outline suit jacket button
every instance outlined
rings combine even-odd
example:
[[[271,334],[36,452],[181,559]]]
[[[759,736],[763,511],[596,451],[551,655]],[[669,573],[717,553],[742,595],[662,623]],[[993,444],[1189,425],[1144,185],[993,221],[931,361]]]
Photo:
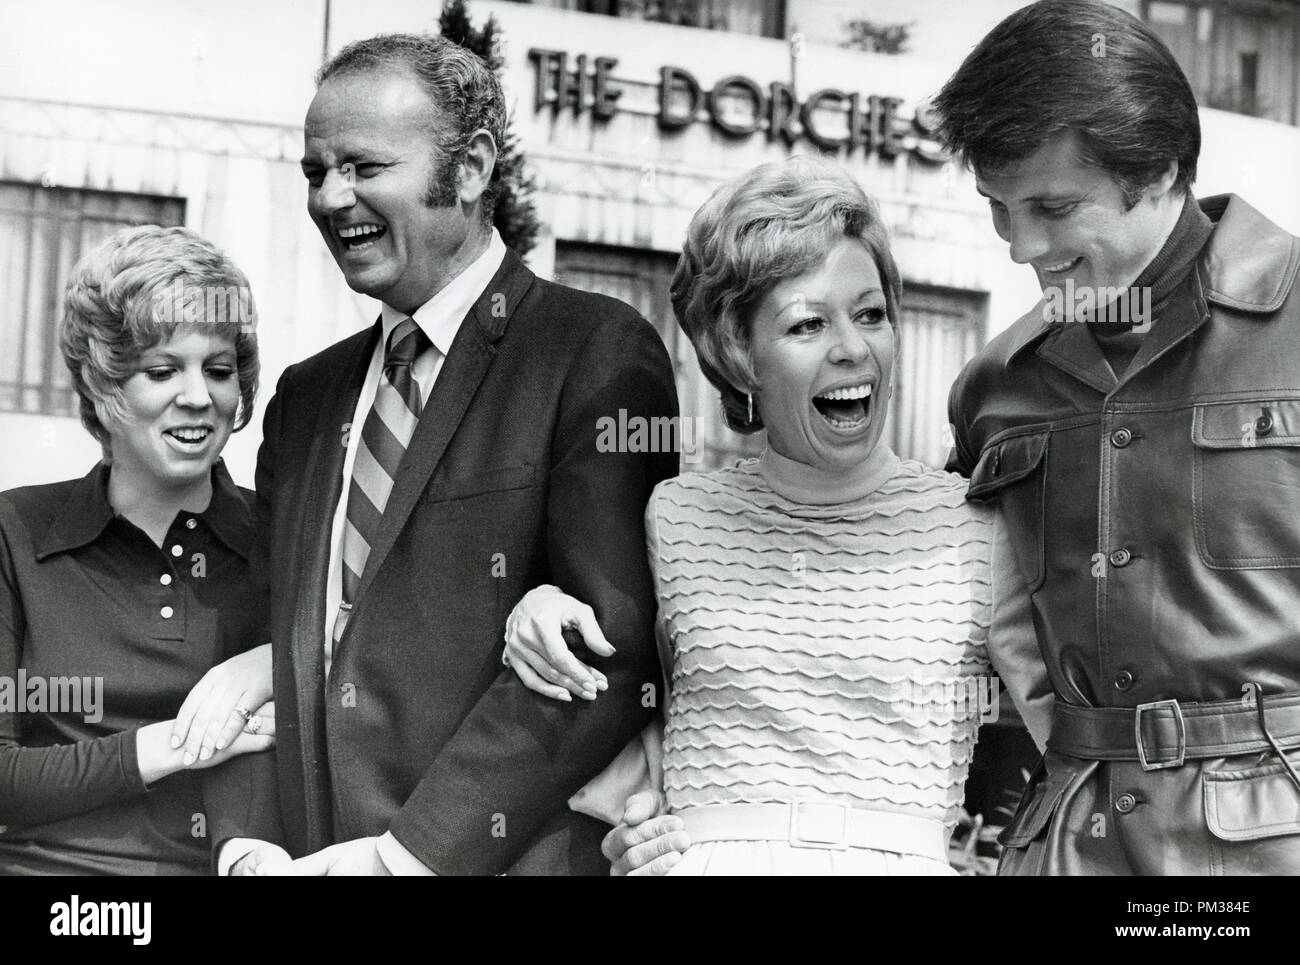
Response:
[[[1134,677],[1132,673],[1127,670],[1122,670],[1116,674],[1114,681],[1114,686],[1121,691],[1126,691],[1130,689],[1134,681]]]
[[[1137,802],[1135,796],[1129,793],[1123,793],[1116,798],[1115,803],[1115,807],[1118,812],[1122,814],[1130,813],[1135,807]]]
[[[1109,557],[1111,564],[1116,567],[1125,567],[1131,560],[1131,553],[1127,549],[1122,548],[1112,551]]]
[[[1126,428],[1119,428],[1112,433],[1111,440],[1113,445],[1117,448],[1126,448],[1131,442],[1133,437],[1131,431]]]

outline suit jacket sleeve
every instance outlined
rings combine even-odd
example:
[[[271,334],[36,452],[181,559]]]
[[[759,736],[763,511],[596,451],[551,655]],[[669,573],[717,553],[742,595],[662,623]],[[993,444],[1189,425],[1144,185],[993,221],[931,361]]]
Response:
[[[263,419],[263,440],[258,450],[255,474],[255,512],[256,536],[250,565],[254,583],[269,619],[270,547],[273,519],[273,502],[276,479],[275,462],[281,428],[280,421],[284,406],[283,396],[291,369],[281,375]]]
[[[659,702],[660,712],[605,770],[581,788],[568,802],[571,809],[614,825],[621,823],[628,799],[641,791],[663,791],[662,748],[672,663],[672,656],[667,629],[661,615],[655,621],[655,636],[663,674]],[[660,493],[656,490],[646,511],[647,554],[658,600],[663,598],[658,581],[658,546],[656,509]]]
[[[203,773],[203,798],[214,866],[221,844],[232,838],[246,838],[281,844],[284,840],[280,819],[275,754],[273,750],[241,755]]]
[[[677,416],[675,389],[667,354],[653,327],[624,307],[603,299],[595,307],[613,316],[596,327],[570,365],[561,393],[549,469],[546,537],[551,582],[590,605],[617,654],[605,660],[585,655],[609,677],[609,688],[594,701],[557,702],[530,692],[510,669],[504,670],[469,713],[389,827],[406,848],[438,874],[481,874],[503,871],[584,783],[601,771],[653,716],[655,700],[645,699],[647,685],[659,690],[660,674],[654,639],[655,599],[645,553],[644,511],[653,486],[676,471],[677,452],[613,451],[601,439],[602,420],[667,418]]]

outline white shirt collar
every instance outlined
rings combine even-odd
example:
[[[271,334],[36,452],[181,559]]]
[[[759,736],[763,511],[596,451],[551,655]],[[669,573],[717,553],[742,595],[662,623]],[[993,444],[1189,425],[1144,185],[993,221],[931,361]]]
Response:
[[[411,316],[442,355],[447,356],[462,321],[494,276],[504,260],[506,248],[496,229],[492,227],[488,246],[482,254],[428,301],[418,308]],[[384,347],[393,330],[408,315],[383,303],[381,310],[383,340],[379,344]]]

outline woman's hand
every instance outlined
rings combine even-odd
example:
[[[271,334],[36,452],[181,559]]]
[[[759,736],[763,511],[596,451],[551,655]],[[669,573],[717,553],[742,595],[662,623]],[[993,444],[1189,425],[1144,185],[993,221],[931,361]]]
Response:
[[[584,664],[573,656],[565,639],[566,629],[572,635],[579,635],[588,648],[600,656],[611,656],[616,650],[604,637],[591,608],[553,586],[543,585],[532,590],[519,601],[507,619],[503,662],[514,670],[527,688],[556,700],[571,701],[573,694],[594,701],[598,691],[607,689],[608,681],[601,672]]]
[[[175,722],[164,721],[144,726],[136,732],[137,763],[144,783],[150,784],[173,773],[190,768],[201,769],[218,765],[238,755],[268,750],[275,745],[274,702],[267,702],[250,715],[244,726],[224,748],[214,750],[204,759],[187,758],[182,750],[171,746],[170,738]]]
[[[187,695],[172,727],[171,748],[178,749],[184,745],[183,760],[187,766],[196,761],[207,762],[216,751],[224,749],[244,728],[253,710],[272,698],[272,666],[271,647],[269,643],[237,655],[210,669]]]
[[[611,863],[611,875],[663,876],[682,859],[683,854],[690,846],[690,839],[680,818],[666,813],[663,795],[657,792],[648,791],[635,794],[628,799],[621,824],[607,834],[602,843],[602,853]]]
[[[182,760],[183,766],[188,769],[202,769],[215,766],[241,754],[265,751],[275,746],[276,731],[274,714],[275,706],[273,702],[267,702],[250,714],[242,729],[223,748],[215,750],[207,758],[189,762]]]

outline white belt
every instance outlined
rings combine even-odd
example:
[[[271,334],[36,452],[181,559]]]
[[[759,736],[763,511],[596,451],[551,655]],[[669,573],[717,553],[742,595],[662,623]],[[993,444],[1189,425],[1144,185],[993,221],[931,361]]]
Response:
[[[714,841],[787,841],[792,847],[840,850],[856,847],[924,857],[947,863],[947,831],[939,821],[895,812],[857,808],[835,803],[799,801],[786,804],[758,804],[712,805],[684,809],[678,813],[693,844]]]

